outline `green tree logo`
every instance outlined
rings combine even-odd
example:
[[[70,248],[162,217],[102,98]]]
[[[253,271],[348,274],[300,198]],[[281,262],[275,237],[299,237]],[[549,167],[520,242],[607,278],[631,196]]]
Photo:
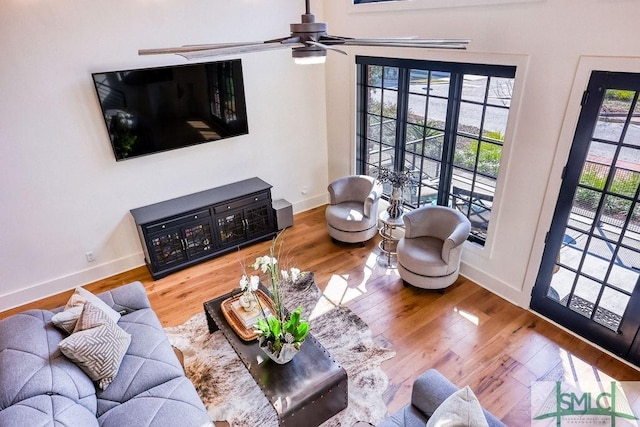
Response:
[[[533,420],[555,419],[555,426],[561,427],[563,420],[572,425],[578,424],[584,426],[590,425],[597,426],[616,426],[617,419],[634,421],[639,419],[634,414],[627,398],[619,382],[613,381],[609,383],[598,383],[597,391],[589,391],[563,390],[563,383],[559,380],[541,405],[537,408],[532,408],[532,414]],[[634,423],[630,425],[638,425]]]

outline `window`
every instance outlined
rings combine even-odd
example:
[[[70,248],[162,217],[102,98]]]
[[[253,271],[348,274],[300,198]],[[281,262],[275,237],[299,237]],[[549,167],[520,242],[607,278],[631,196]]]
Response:
[[[419,184],[405,190],[405,205],[413,208],[430,204],[446,205],[458,209],[468,217],[472,224],[471,241],[485,245],[504,142],[516,67],[368,57],[357,57],[358,71],[358,172],[376,177],[378,168],[383,167],[399,170],[411,170]],[[386,196],[391,191],[388,185],[385,189]]]

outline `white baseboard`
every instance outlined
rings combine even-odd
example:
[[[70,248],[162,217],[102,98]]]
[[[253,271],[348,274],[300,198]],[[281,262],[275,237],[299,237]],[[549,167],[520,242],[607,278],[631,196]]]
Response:
[[[143,259],[142,252],[135,254],[68,275],[0,296],[0,312],[35,301],[81,286],[139,267],[143,264]]]
[[[293,213],[295,214],[309,210],[328,203],[329,199],[328,197],[328,193],[324,194],[305,199],[301,201],[296,202],[293,206]]]
[[[508,284],[482,271],[463,262],[461,262],[460,274],[493,293],[515,305],[525,309],[529,309],[529,300],[524,296],[522,291],[514,288]]]
[[[0,312],[35,301],[88,284],[144,265],[143,256],[142,252],[140,252],[84,270],[73,273],[69,275],[57,278],[9,293],[0,296]],[[302,212],[328,203],[328,194],[324,194],[315,196],[296,203],[293,207],[294,213]]]

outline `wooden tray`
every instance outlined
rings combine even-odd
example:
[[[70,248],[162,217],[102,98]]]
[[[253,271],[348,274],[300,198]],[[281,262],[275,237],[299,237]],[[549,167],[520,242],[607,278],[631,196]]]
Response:
[[[225,300],[221,304],[221,310],[225,318],[231,327],[242,340],[247,341],[251,341],[257,338],[258,334],[251,328],[246,328],[241,320],[232,308],[232,304],[239,299],[242,293],[239,293]],[[262,290],[259,289],[254,292],[263,308],[268,308],[271,313],[275,313],[274,303],[272,301]]]

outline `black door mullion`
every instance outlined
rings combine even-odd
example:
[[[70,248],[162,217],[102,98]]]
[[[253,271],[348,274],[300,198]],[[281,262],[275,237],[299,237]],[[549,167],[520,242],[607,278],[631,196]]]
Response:
[[[358,141],[365,141],[367,138],[367,134],[369,117],[365,107],[368,107],[368,102],[357,102],[357,110],[356,133]],[[358,98],[364,100],[368,100],[368,95],[369,87],[367,83],[368,67],[357,67],[357,87],[361,89]],[[356,158],[356,169],[358,174],[362,174],[366,173],[364,164],[365,166],[368,162],[367,149],[367,143],[357,143]]]
[[[396,123],[396,133],[395,156],[395,160],[394,167],[396,171],[403,171],[404,169],[406,136],[408,115],[409,83],[409,69],[405,68],[398,68],[398,85]]]
[[[442,159],[442,167],[440,175],[440,183],[437,204],[445,206],[449,204],[449,189],[451,188],[455,151],[455,146],[457,135],[458,122],[462,93],[463,75],[459,73],[450,73],[449,100],[446,115]]]

